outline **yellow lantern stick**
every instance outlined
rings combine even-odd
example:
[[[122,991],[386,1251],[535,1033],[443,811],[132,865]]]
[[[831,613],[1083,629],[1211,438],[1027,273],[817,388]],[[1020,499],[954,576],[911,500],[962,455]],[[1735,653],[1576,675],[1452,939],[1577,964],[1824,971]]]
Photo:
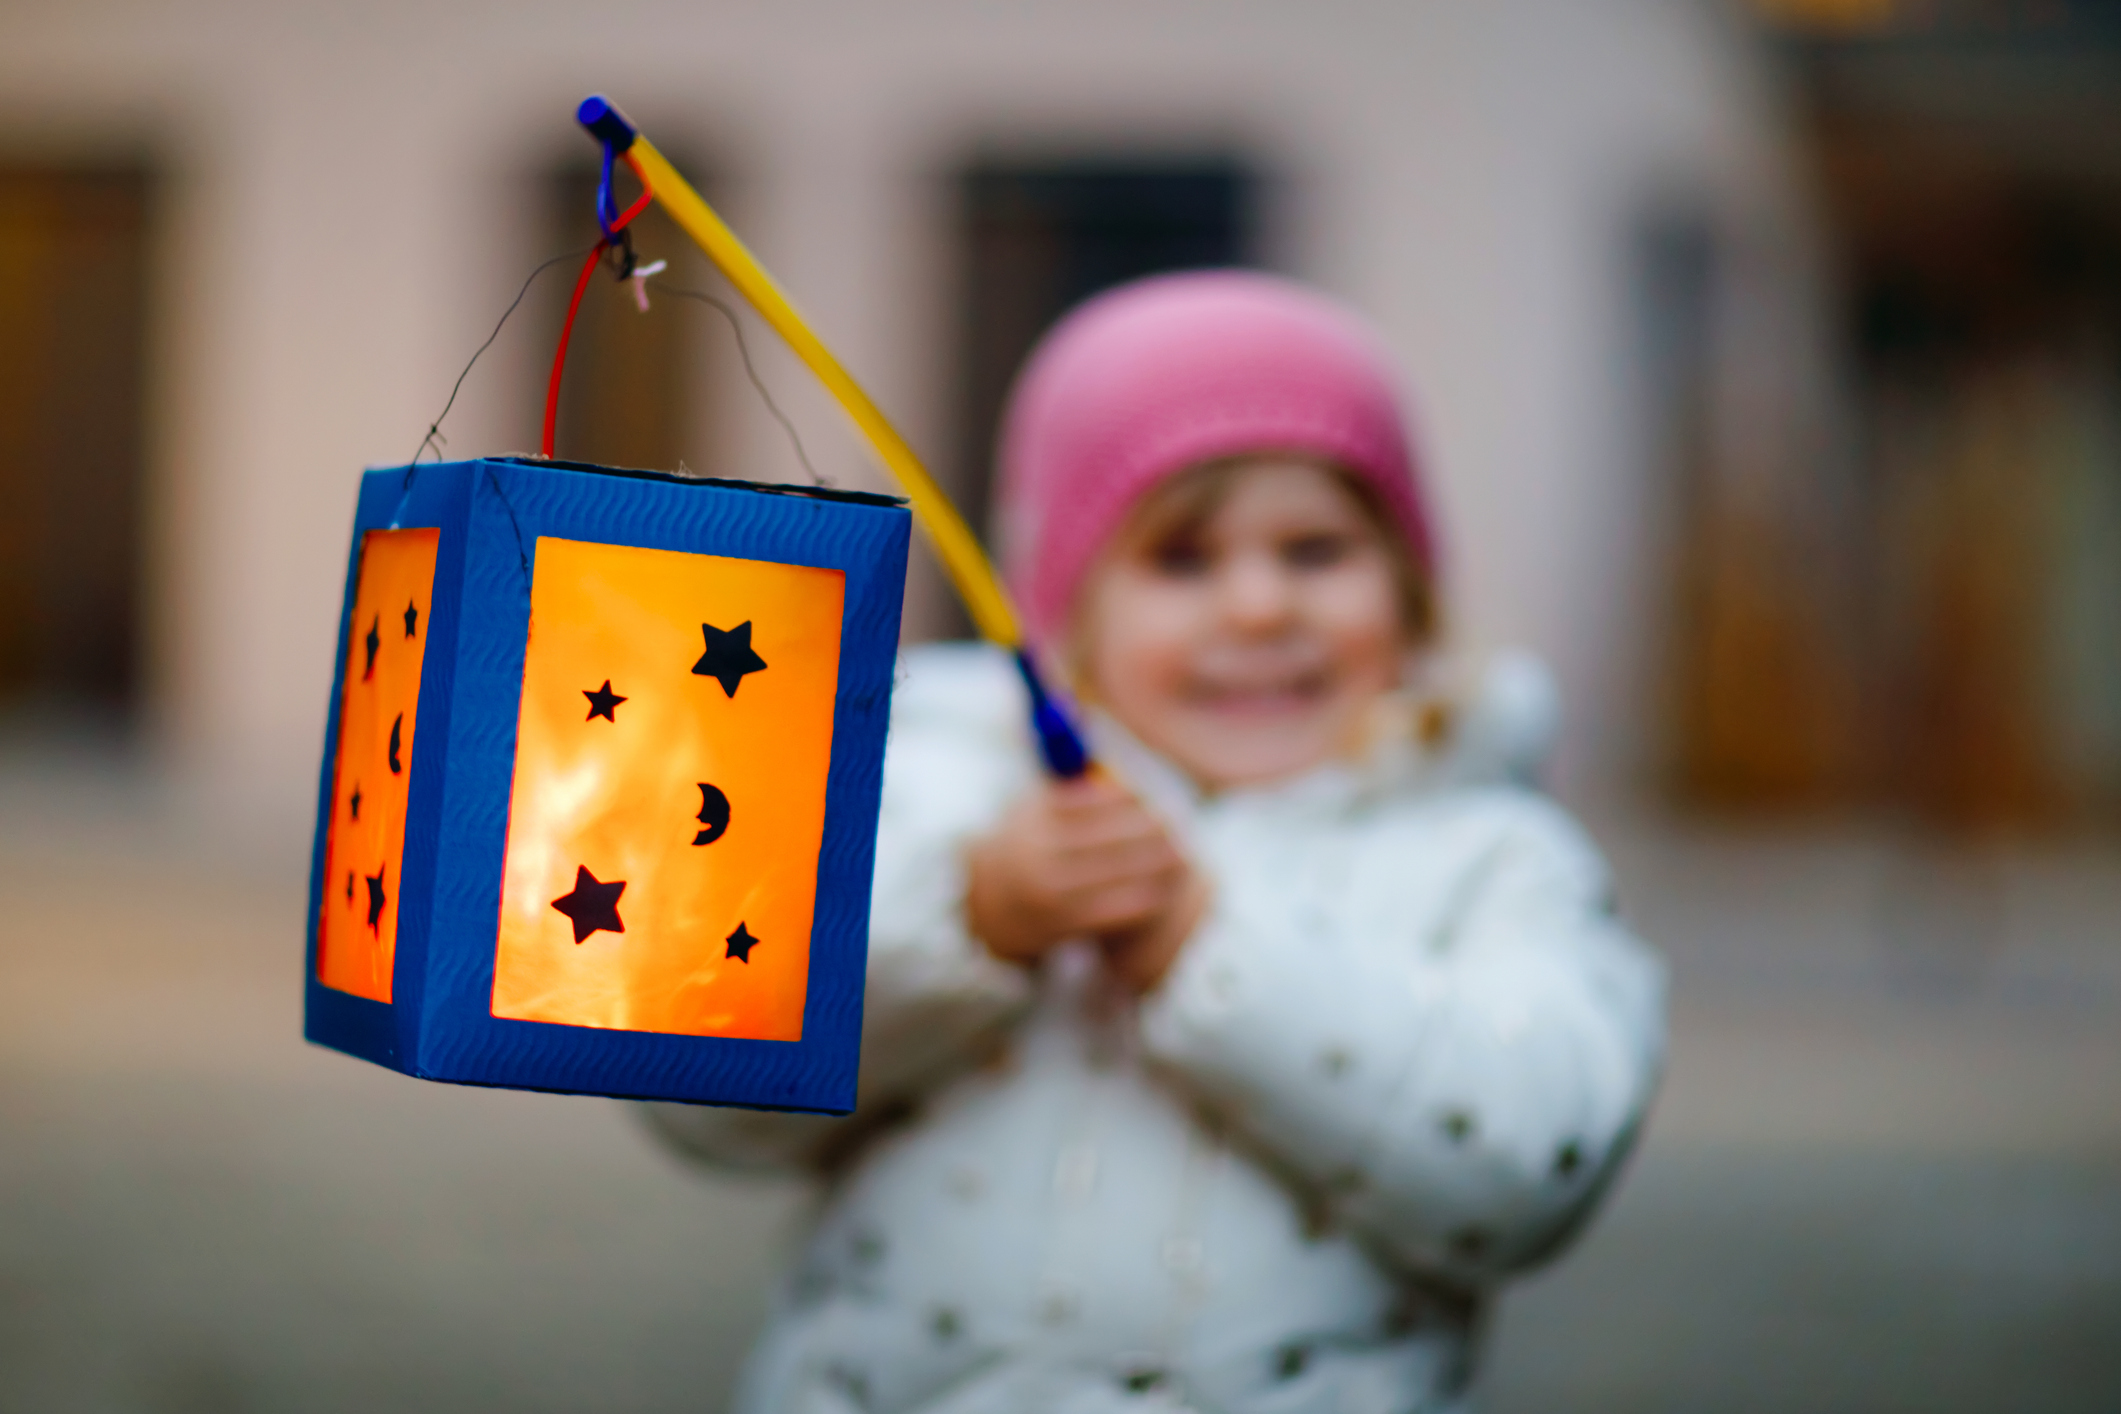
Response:
[[[1032,699],[1033,724],[1046,764],[1057,776],[1074,777],[1088,769],[1089,758],[1080,734],[1044,686],[1025,648],[1019,615],[988,558],[955,507],[902,436],[789,301],[777,283],[728,226],[628,118],[602,96],[590,96],[578,107],[577,120],[605,146],[607,158],[630,153],[653,196],[830,392],[862,432],[901,488],[983,638],[1012,651]]]

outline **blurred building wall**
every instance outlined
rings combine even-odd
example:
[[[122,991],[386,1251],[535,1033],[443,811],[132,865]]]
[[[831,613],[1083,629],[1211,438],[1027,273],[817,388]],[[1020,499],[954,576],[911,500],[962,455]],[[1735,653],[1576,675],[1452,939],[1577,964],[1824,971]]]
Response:
[[[1340,293],[1377,317],[1406,363],[1446,537],[1451,624],[1467,649],[1525,643],[1556,664],[1574,709],[1560,784],[1579,795],[1628,779],[1641,766],[1658,633],[1659,495],[1636,376],[1628,249],[1645,211],[1684,205],[1792,257],[1792,291],[1809,289],[1803,200],[1786,171],[1772,86],[1743,26],[1706,0],[1099,1],[1031,7],[937,1],[552,5],[451,0],[345,6],[80,0],[0,11],[0,152],[49,162],[146,155],[157,169],[147,542],[148,722],[165,758],[246,821],[284,828],[302,820],[313,781],[356,469],[408,458],[468,356],[551,238],[542,178],[582,147],[571,107],[591,90],[612,94],[670,149],[708,155],[732,218],[919,446],[941,451],[951,430],[952,175],[980,156],[1071,158],[1175,150],[1241,151],[1267,177],[1269,261]],[[531,448],[542,348],[505,338],[472,375],[445,429],[451,456]],[[762,368],[829,473],[874,484],[857,445],[789,358],[766,348]],[[787,446],[746,392],[716,390],[715,471],[785,479]],[[907,629],[946,621],[935,581],[916,574]]]

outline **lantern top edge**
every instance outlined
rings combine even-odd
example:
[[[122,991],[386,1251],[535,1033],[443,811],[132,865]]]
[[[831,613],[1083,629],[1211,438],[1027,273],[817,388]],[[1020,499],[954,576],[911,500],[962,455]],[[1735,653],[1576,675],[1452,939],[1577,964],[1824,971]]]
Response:
[[[738,491],[890,509],[904,509],[909,503],[903,495],[808,484],[758,482],[741,479],[691,475],[653,469],[616,467],[593,463],[524,455],[502,455],[464,460],[470,462],[482,462],[530,469],[610,476],[623,479]],[[404,472],[410,468],[405,465],[369,467],[369,471]],[[430,468],[448,463],[429,463]]]

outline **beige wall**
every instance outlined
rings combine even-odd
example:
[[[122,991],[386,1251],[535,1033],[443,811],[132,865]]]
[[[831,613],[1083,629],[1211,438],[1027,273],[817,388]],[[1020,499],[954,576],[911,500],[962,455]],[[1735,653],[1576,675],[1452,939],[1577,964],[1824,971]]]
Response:
[[[1373,311],[1407,363],[1447,537],[1455,628],[1468,647],[1528,643],[1557,663],[1574,708],[1563,784],[1579,795],[1627,777],[1641,750],[1641,702],[1653,655],[1654,492],[1629,397],[1625,234],[1644,204],[1678,192],[1779,245],[1802,229],[1760,63],[1716,7],[1687,0],[1457,0],[1429,3],[1099,0],[1037,6],[928,0],[595,4],[152,4],[112,0],[29,6],[0,10],[0,147],[38,156],[145,146],[167,163],[154,446],[154,721],[168,761],[251,824],[299,829],[312,790],[355,471],[408,456],[460,366],[541,250],[521,178],[578,144],[571,107],[587,91],[609,92],[670,147],[707,152],[721,166],[732,217],[919,446],[939,447],[947,425],[947,171],[970,150],[1102,152],[1231,140],[1258,154],[1275,180],[1270,236],[1281,262]],[[480,364],[448,426],[454,455],[528,448],[538,352],[519,339]],[[852,482],[869,476],[855,442],[777,349],[767,368],[828,468]],[[726,470],[784,476],[786,452],[745,392],[724,393]],[[909,602],[910,625],[932,615],[932,584]]]

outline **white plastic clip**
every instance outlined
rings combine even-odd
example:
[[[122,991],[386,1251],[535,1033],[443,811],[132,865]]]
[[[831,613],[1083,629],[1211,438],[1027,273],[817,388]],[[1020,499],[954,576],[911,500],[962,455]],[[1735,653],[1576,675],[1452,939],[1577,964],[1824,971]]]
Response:
[[[637,266],[628,277],[633,281],[636,304],[640,312],[647,313],[650,308],[646,283],[649,278],[667,269],[667,260],[657,260],[645,265]]]

